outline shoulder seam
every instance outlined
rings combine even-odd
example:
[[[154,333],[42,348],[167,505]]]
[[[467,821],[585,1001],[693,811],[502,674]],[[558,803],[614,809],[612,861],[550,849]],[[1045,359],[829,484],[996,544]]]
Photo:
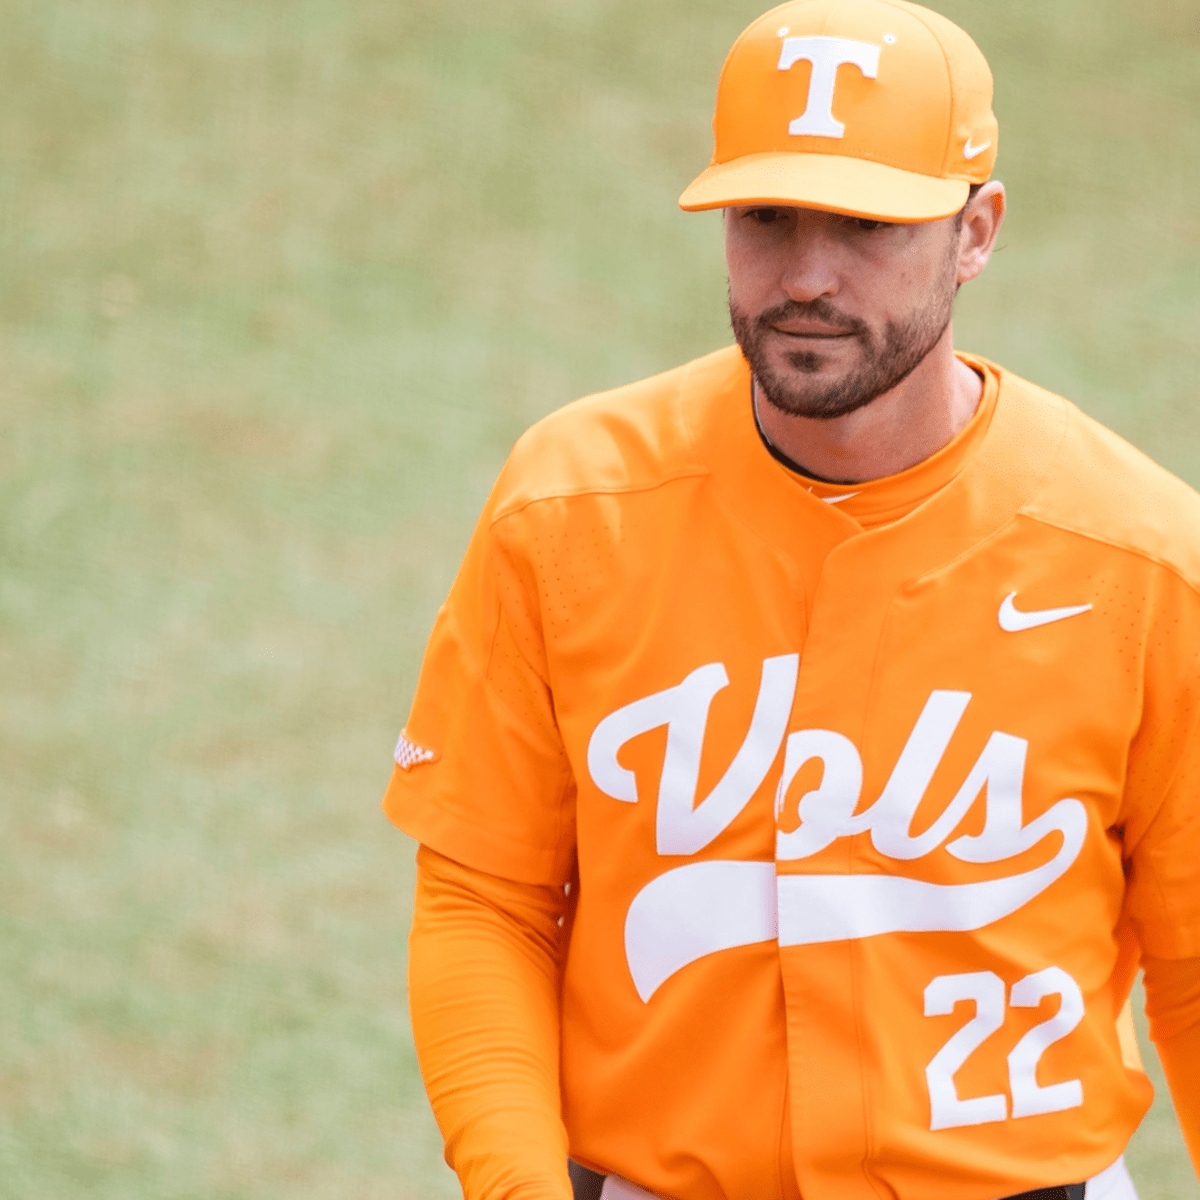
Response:
[[[699,465],[692,469],[682,470],[665,478],[644,484],[583,486],[576,489],[562,489],[531,497],[510,507],[504,506],[489,520],[489,528],[511,516],[517,515],[533,505],[559,499],[570,499],[593,495],[629,495],[650,492],[667,485],[685,480],[707,477],[712,473],[705,467]]]
[[[1200,580],[1193,579],[1179,566],[1141,547],[1110,537],[1078,528],[1063,521],[1058,521],[1039,513],[1029,511],[1023,506],[1016,511],[1018,515],[1070,534],[1120,550],[1152,563],[1173,574],[1200,597]]]

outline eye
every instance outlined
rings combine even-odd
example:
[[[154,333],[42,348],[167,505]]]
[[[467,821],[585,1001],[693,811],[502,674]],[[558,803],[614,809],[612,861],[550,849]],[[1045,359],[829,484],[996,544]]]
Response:
[[[761,225],[768,226],[780,224],[787,219],[788,210],[779,207],[769,206],[748,208],[743,214],[744,218]]]
[[[850,218],[850,223],[853,228],[859,231],[866,232],[871,232],[892,227],[891,223],[873,219],[863,218]]]

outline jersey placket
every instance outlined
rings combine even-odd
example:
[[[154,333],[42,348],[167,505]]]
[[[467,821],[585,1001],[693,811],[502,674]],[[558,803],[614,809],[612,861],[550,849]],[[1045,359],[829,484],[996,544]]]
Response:
[[[875,1200],[887,1186],[871,1179],[871,1163],[883,1148],[875,1123],[887,1084],[873,1078],[864,1045],[868,1022],[886,1020],[886,1014],[864,1011],[866,964],[862,941],[835,936],[847,914],[831,922],[829,940],[822,940],[820,915],[813,912],[812,894],[788,883],[815,874],[851,877],[878,870],[859,849],[870,845],[868,832],[835,838],[815,853],[792,858],[787,842],[801,824],[797,807],[808,791],[817,792],[809,806],[814,817],[824,803],[845,815],[862,812],[879,797],[881,764],[872,760],[872,715],[888,701],[875,690],[877,660],[893,603],[906,585],[963,554],[971,553],[1006,521],[1032,489],[1054,450],[1051,443],[1024,457],[1024,470],[996,485],[985,472],[988,443],[975,461],[935,499],[894,525],[852,535],[828,551],[813,595],[789,728],[793,763],[784,762],[788,803],[781,803],[777,865],[780,917],[780,964],[785,996],[793,1140],[798,1181],[806,1200]],[[805,755],[821,758],[820,769],[788,781],[787,775]],[[1001,442],[1013,432],[1013,413],[1001,413],[989,437]],[[836,883],[823,902],[838,906]],[[814,834],[803,849],[809,851],[821,839]]]

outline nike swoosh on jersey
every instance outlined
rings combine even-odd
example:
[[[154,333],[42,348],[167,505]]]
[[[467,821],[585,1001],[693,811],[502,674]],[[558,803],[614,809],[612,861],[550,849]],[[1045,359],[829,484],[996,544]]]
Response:
[[[990,140],[977,147],[971,145],[971,138],[968,138],[963,150],[964,159],[971,160],[980,155],[991,146]]]
[[[1017,593],[1014,591],[1004,598],[999,609],[998,618],[1001,629],[1007,632],[1019,632],[1086,613],[1092,609],[1091,603],[1079,605],[1024,612],[1016,609],[1014,602]]]

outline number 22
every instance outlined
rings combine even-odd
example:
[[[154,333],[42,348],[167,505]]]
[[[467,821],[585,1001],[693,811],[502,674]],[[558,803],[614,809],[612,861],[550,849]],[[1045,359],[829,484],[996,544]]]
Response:
[[[998,975],[989,971],[939,976],[928,985],[924,994],[924,1015],[950,1015],[958,1001],[974,1000],[975,1016],[952,1035],[924,1069],[931,1102],[931,1131],[1001,1121],[1008,1118],[1008,1099],[1003,1093],[960,1100],[953,1077],[979,1045],[1004,1024],[1006,984]],[[1084,1014],[1084,1000],[1078,984],[1065,970],[1052,966],[1027,976],[1013,985],[1008,1005],[1018,1008],[1036,1008],[1045,996],[1060,995],[1059,1012],[1030,1029],[1007,1056],[1013,1118],[1049,1113],[1081,1106],[1083,1102],[1082,1082],[1077,1079],[1044,1086],[1036,1082],[1037,1065],[1044,1051],[1076,1029]]]

